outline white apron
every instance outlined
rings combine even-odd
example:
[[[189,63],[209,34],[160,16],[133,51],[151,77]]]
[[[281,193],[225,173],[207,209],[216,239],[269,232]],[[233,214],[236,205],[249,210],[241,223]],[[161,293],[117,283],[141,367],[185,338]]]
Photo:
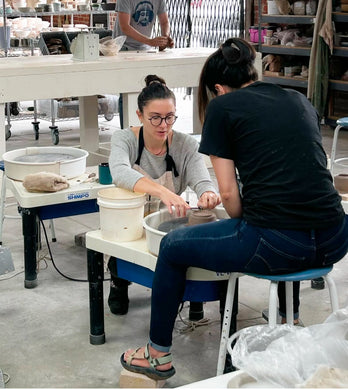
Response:
[[[137,159],[132,168],[143,174],[147,178],[163,186],[171,191],[175,193],[174,183],[173,176],[178,177],[179,175],[176,169],[173,159],[169,154],[168,138],[166,141],[166,153],[165,157],[166,163],[166,172],[157,179],[152,178],[151,176],[140,167],[140,161],[142,153],[144,148],[143,127],[141,127],[139,133],[138,150],[138,154]],[[157,198],[150,195],[146,195],[147,201],[155,200],[159,198]]]

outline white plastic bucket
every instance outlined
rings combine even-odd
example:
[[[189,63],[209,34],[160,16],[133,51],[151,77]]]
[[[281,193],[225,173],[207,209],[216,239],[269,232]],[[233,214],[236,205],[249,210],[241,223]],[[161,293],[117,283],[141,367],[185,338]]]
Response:
[[[120,188],[115,187],[101,190],[98,192],[97,201],[100,213],[100,226],[102,238],[107,240],[120,242],[133,241],[141,238],[143,233],[143,218],[144,212],[145,194],[128,191]]]

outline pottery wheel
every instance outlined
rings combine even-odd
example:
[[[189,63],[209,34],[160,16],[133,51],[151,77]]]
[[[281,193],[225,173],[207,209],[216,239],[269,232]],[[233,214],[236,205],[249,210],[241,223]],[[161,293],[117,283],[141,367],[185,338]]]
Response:
[[[188,222],[188,217],[184,217],[182,218],[178,218],[171,220],[163,222],[159,225],[157,229],[160,231],[168,233],[168,232],[181,228],[186,227]]]
[[[13,160],[15,161],[33,163],[45,163],[63,161],[72,160],[75,158],[73,155],[61,153],[39,153],[35,154],[26,154],[22,156],[18,156],[18,157]]]

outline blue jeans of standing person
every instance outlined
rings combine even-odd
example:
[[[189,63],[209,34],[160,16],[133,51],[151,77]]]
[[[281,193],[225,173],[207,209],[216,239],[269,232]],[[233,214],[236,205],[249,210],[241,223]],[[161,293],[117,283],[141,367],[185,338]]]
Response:
[[[301,231],[280,229],[269,229],[257,227],[249,224],[244,219],[229,219],[180,229],[170,232],[162,239],[152,289],[150,336],[150,345],[160,351],[169,352],[172,342],[172,333],[179,306],[182,300],[185,288],[186,274],[188,267],[197,267],[218,272],[244,272],[264,274],[281,274],[310,269],[330,266],[344,257],[348,250],[348,215],[338,226],[325,229]]]

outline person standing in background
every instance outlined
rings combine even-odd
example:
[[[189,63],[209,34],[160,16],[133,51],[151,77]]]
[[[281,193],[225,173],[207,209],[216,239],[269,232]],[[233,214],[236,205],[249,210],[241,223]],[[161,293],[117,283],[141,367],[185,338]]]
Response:
[[[147,51],[157,47],[161,50],[174,47],[174,42],[170,35],[170,28],[166,4],[164,0],[117,0],[115,11],[118,13],[113,32],[113,38],[123,35],[128,36],[121,50]],[[156,21],[156,16],[160,25],[161,35],[151,38],[152,31]],[[123,130],[123,100],[121,94],[119,100],[120,126]]]

